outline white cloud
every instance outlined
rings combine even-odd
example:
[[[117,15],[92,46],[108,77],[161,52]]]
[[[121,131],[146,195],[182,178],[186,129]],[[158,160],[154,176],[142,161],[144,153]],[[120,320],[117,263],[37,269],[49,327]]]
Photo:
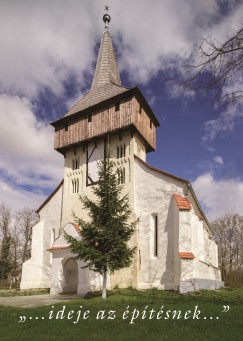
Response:
[[[79,79],[81,86],[84,79],[83,73],[90,70],[91,64],[94,60],[93,49],[96,41],[95,37],[96,25],[92,22],[92,18],[89,14],[89,3],[72,0],[72,2],[60,1],[30,1],[26,0],[20,1],[1,2],[0,21],[0,39],[1,43],[0,66],[0,89],[23,95],[29,98],[37,95],[43,86],[48,87],[57,95],[63,95],[64,90],[63,85],[64,81],[72,74]]]
[[[55,186],[62,177],[63,167],[63,159],[53,148],[53,132],[50,127],[37,120],[33,112],[33,105],[44,87],[48,87],[70,106],[70,99],[66,99],[64,82],[72,76],[82,89],[87,85],[87,76],[93,73],[92,67],[96,59],[94,48],[101,36],[104,27],[102,18],[104,4],[98,0],[47,1],[13,0],[1,2],[0,21],[0,94],[0,110],[1,128],[0,141],[1,145],[0,182],[7,181],[6,186],[1,186],[0,195],[9,199],[13,206],[17,206],[17,199],[22,203],[36,202],[43,197],[41,189]],[[133,84],[140,82],[146,83],[159,71],[166,71],[172,78],[182,71],[182,64],[186,57],[190,55],[194,43],[204,34],[216,34],[221,41],[240,20],[240,7],[215,25],[211,26],[211,19],[218,15],[219,9],[217,0],[196,1],[192,0],[156,0],[152,2],[148,0],[121,1],[110,0],[111,18],[110,30],[120,58],[119,66],[127,71]],[[208,122],[205,131],[205,140],[212,140],[219,131],[225,131],[234,126],[236,113],[222,115],[223,119]],[[40,193],[33,193],[19,188],[27,185],[39,188]],[[176,97],[180,92],[180,87],[174,85],[172,93]],[[189,91],[181,94],[188,97],[195,95]],[[77,98],[75,92],[72,97]],[[76,91],[82,93],[83,89]]]
[[[209,219],[214,219],[226,213],[233,213],[238,212],[239,214],[243,214],[243,182],[235,179],[215,179],[211,173],[205,173],[197,178],[193,183],[193,187]]]
[[[23,208],[23,207],[27,207],[36,209],[43,203],[46,198],[46,196],[41,193],[35,193],[16,187],[12,184],[8,184],[0,179],[0,193],[1,201],[0,203],[3,202],[9,207],[13,210],[16,211]]]
[[[192,5],[191,1],[163,1],[155,0],[152,5],[150,1],[132,1],[125,0],[120,4],[125,8],[129,8],[129,11],[124,11],[118,6],[113,10],[116,23],[112,23],[112,28],[120,32],[123,42],[120,51],[122,58],[123,66],[129,74],[133,81],[147,82],[159,70],[167,70],[177,68],[181,69],[181,65],[183,61],[190,53],[193,43],[201,30],[193,23],[199,15],[199,13],[209,15],[207,6],[203,6],[197,3]],[[209,1],[209,3],[216,3],[216,1]]]
[[[63,83],[71,74],[81,86],[87,85],[85,75],[91,71],[91,67],[95,60],[94,49],[96,43],[100,38],[104,26],[101,17],[104,11],[104,4],[95,0],[80,1],[76,0],[69,2],[63,0],[51,1],[44,0],[40,2],[24,0],[20,1],[15,0],[1,3],[0,22],[0,39],[1,43],[0,66],[0,88],[29,97],[37,96],[43,86],[48,87],[61,97],[64,93]],[[111,0],[110,4],[112,21],[110,25],[112,36],[117,44],[119,40],[120,64],[129,74],[132,82],[146,82],[160,70],[172,70],[176,68],[182,71],[182,64],[186,57],[190,55],[193,45],[201,35],[208,34],[209,30],[214,33],[219,32],[220,39],[228,33],[233,20],[238,23],[240,19],[240,10],[232,12],[231,16],[224,18],[224,20],[213,27],[208,24],[219,12],[217,0],[198,1],[158,0],[151,1],[145,0],[123,1]]]
[[[242,26],[242,16],[243,6],[242,2],[240,5],[236,0],[235,3],[232,3],[231,10],[227,15],[223,16],[221,20],[209,26],[205,33],[209,36],[211,36],[218,40],[219,42],[223,42],[226,38],[230,37],[233,33],[239,30]]]
[[[224,162],[222,157],[220,156],[215,156],[213,160],[214,160],[214,162],[218,165],[223,165]]]
[[[178,80],[172,80],[166,82],[167,91],[170,98],[175,99],[182,97],[189,99],[193,99],[195,96],[195,90],[188,88],[190,87],[185,87],[183,84],[178,82]]]
[[[240,103],[234,103],[230,105],[229,105],[226,110],[221,113],[218,118],[214,119],[215,120],[210,120],[205,123],[204,130],[203,142],[209,142],[215,139],[216,136],[223,133],[227,133],[233,130],[234,127],[238,118],[243,117],[242,104]]]
[[[19,196],[15,196],[18,186],[33,186],[37,189],[52,188],[56,186],[63,176],[63,157],[53,150],[53,129],[49,126],[37,120],[32,110],[32,106],[29,100],[16,96],[0,95],[0,117],[1,125],[0,144],[1,148],[0,171],[0,179],[3,183],[3,179],[8,182],[5,187],[1,185],[0,195],[3,199],[12,193],[14,203],[18,197],[26,196],[27,190],[20,190]],[[43,197],[42,194],[27,192],[31,195],[24,202],[29,202],[32,197],[36,198]]]

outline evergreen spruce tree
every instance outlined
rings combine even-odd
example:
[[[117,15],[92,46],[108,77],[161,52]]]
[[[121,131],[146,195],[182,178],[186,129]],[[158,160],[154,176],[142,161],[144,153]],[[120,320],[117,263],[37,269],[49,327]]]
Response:
[[[89,221],[85,221],[74,214],[75,221],[79,226],[81,230],[80,234],[81,241],[65,233],[66,240],[70,243],[72,252],[78,256],[75,257],[87,263],[86,267],[103,275],[103,286],[102,297],[106,299],[106,294],[107,274],[128,266],[132,263],[132,261],[136,247],[130,248],[127,243],[134,232],[137,221],[130,223],[131,209],[129,203],[129,195],[121,196],[123,186],[119,184],[114,169],[114,164],[110,158],[109,152],[107,149],[104,160],[100,161],[98,165],[98,170],[99,180],[98,184],[93,186],[92,190],[96,197],[96,200],[91,200],[86,196],[80,196],[81,203],[88,212],[90,219]]]

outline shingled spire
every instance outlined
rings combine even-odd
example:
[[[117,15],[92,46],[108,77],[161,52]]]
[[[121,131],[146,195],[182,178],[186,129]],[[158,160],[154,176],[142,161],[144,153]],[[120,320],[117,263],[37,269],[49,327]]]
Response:
[[[101,86],[107,84],[113,84],[121,86],[120,74],[118,69],[117,62],[113,46],[111,36],[107,29],[103,34],[98,57],[96,68],[91,89],[97,86]]]
[[[105,22],[105,30],[102,37],[99,52],[95,71],[91,88],[90,90],[65,116],[71,115],[86,109],[104,101],[112,97],[122,93],[128,90],[128,88],[122,86],[115,53],[113,46],[112,39],[109,30],[109,23],[111,19],[109,15],[105,14],[103,17],[103,21]]]

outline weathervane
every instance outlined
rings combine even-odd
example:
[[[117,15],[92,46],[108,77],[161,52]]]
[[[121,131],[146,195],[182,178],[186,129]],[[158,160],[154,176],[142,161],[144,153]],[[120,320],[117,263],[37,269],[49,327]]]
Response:
[[[108,13],[104,14],[103,19],[103,20],[105,24],[105,29],[108,30],[109,28],[109,23],[111,20],[111,18],[109,14],[108,15],[109,7],[107,4],[105,7],[105,11]]]

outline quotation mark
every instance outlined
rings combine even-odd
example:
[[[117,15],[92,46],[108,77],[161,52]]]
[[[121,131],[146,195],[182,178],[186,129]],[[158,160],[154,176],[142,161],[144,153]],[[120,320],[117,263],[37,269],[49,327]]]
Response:
[[[21,319],[17,322],[20,323],[24,323],[26,320],[26,316],[22,316],[18,317]]]
[[[24,323],[25,322],[27,318],[25,317],[27,316],[19,316],[19,320],[18,323]],[[38,319],[44,320],[45,318],[46,317],[41,317],[35,316],[37,317],[30,317],[27,319],[32,320],[35,319],[36,320],[40,320]]]
[[[223,311],[221,312],[228,312],[230,308],[230,306],[223,306]]]

